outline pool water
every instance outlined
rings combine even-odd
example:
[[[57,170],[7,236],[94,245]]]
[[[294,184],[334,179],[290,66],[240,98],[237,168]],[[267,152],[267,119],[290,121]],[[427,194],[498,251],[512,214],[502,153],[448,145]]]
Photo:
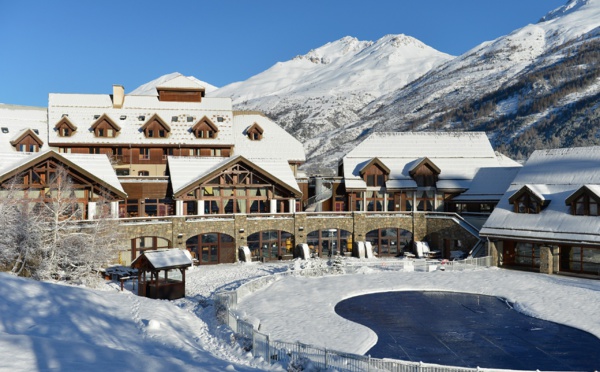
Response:
[[[366,326],[377,334],[379,340],[366,354],[378,358],[388,358],[453,366],[531,370],[572,371],[591,371],[600,369],[600,339],[586,332],[551,322],[533,318],[519,313],[503,300],[490,296],[445,292],[417,292],[410,291],[376,293],[351,298],[338,303],[335,308],[336,313],[345,318]]]

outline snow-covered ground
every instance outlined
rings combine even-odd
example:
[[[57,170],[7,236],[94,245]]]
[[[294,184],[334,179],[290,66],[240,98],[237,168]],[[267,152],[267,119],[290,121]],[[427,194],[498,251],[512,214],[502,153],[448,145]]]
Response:
[[[187,298],[175,301],[164,301],[141,298],[128,291],[120,292],[116,283],[108,283],[103,290],[94,290],[17,278],[0,273],[0,356],[0,370],[14,371],[71,370],[104,371],[108,369],[156,371],[183,371],[187,370],[228,371],[284,370],[256,359],[232,342],[225,342],[227,330],[216,322],[211,297],[218,290],[233,289],[254,278],[289,270],[302,270],[298,262],[265,264],[261,263],[220,265],[195,268],[187,273]],[[240,313],[254,320],[260,319],[261,331],[270,333],[272,338],[288,341],[300,341],[358,353],[364,352],[376,341],[374,333],[364,327],[341,318],[334,313],[334,305],[342,299],[365,293],[395,290],[444,290],[500,296],[514,302],[517,309],[527,314],[582,329],[600,337],[600,318],[597,310],[600,304],[600,281],[546,275],[491,268],[457,272],[405,272],[383,271],[366,267],[358,270],[360,274],[319,277],[288,276],[241,300],[239,306]]]

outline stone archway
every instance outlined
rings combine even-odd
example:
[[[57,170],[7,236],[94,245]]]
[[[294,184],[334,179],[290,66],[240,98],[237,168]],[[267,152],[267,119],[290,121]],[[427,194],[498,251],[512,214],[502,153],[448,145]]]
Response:
[[[234,263],[236,260],[236,246],[234,237],[228,234],[217,232],[210,232],[192,236],[186,240],[185,245],[187,250],[191,252],[195,264],[202,265],[225,263]]]
[[[295,238],[292,233],[282,230],[264,230],[249,235],[246,241],[249,248],[252,254],[253,259],[264,261],[280,260],[293,258],[293,249],[295,245]]]

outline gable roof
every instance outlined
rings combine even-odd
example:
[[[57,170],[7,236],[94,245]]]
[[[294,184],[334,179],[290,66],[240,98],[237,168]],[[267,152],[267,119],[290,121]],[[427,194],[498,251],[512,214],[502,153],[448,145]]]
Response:
[[[229,158],[209,157],[174,157],[170,156],[167,158],[171,184],[173,191],[174,197],[180,196],[198,184],[216,177],[220,172],[233,165],[239,163],[243,163],[254,169],[260,174],[270,179],[296,196],[302,195],[291,169],[287,162],[281,160],[265,159],[248,159],[240,155],[237,155]]]
[[[526,193],[536,198],[538,202],[543,203],[547,201],[543,194],[543,189],[544,189],[542,185],[524,185],[514,192],[508,199],[510,204],[514,204],[515,200],[516,200]]]
[[[115,121],[110,118],[107,114],[103,114],[89,127],[93,130],[101,123],[104,121],[108,122],[115,130],[120,131],[121,129],[119,125],[117,125]]]
[[[170,249],[152,250],[146,250],[144,254],[140,255],[131,263],[131,267],[140,269],[145,267],[146,265],[155,270],[166,270],[174,268],[179,268],[190,267],[193,263],[191,257],[187,251],[175,248]]]
[[[374,157],[359,170],[359,174],[362,176],[367,171],[369,167],[373,166],[377,166],[381,168],[386,174],[390,174],[390,170],[379,158],[375,157]]]
[[[440,170],[438,180],[447,188],[467,188],[480,167],[497,167],[502,165],[501,160],[494,151],[485,133],[481,132],[377,132],[372,134],[343,157],[343,174],[346,187],[350,189],[365,189],[366,183],[360,178],[360,169],[374,157],[378,158],[391,170],[386,184],[387,188],[416,188],[416,183],[411,176],[411,170],[426,159]]]
[[[33,129],[29,128],[22,130],[16,134],[10,142],[13,146],[17,145],[20,142],[27,136],[31,136],[40,147],[44,144],[41,138],[35,133]]]
[[[600,147],[586,147],[581,148],[539,150],[534,152],[517,175],[480,231],[480,235],[495,238],[524,239],[534,241],[566,242],[576,244],[600,244],[599,216],[581,216],[571,215],[570,207],[565,201],[584,186],[588,185],[600,192]],[[515,213],[509,201],[510,197],[525,186],[542,195],[548,206],[537,214],[523,214]]]
[[[127,95],[122,108],[118,109],[114,108],[109,94],[53,94],[49,94],[48,122],[53,123],[59,121],[63,114],[68,114],[69,119],[72,123],[80,128],[88,128],[96,121],[95,117],[99,115],[105,115],[120,126],[119,134],[115,137],[95,137],[93,132],[86,130],[79,130],[68,137],[60,137],[56,131],[49,131],[48,143],[53,146],[68,146],[73,144],[126,146],[132,144],[143,146],[147,144],[168,146],[191,145],[189,146],[212,145],[226,147],[232,146],[234,142],[232,130],[233,115],[231,98],[203,98],[201,102],[183,102],[161,101],[155,96],[137,96]],[[219,136],[211,139],[197,139],[190,130],[191,123],[187,121],[187,117],[192,117],[194,121],[205,116],[215,122],[219,116],[224,119],[218,123]],[[162,138],[147,138],[140,129],[147,119],[156,114],[168,124],[171,130],[169,136]],[[177,117],[178,121],[171,121],[172,117]]]
[[[153,114],[140,128],[139,130],[143,132],[152,122],[156,120],[159,124],[167,130],[167,132],[170,132],[171,130],[170,126],[157,114]]]
[[[72,123],[67,116],[64,116],[55,124],[54,129],[58,129],[62,124],[68,125],[67,126],[73,131],[77,130],[77,126]]]
[[[596,200],[600,200],[600,185],[584,185],[581,187],[570,195],[569,195],[565,201],[565,204],[569,205],[577,199],[583,194],[585,194],[592,195]]]
[[[410,176],[413,177],[418,168],[422,166],[426,166],[430,168],[433,172],[439,175],[441,172],[440,168],[432,161],[427,157],[423,157],[416,160],[408,169]]]
[[[214,131],[219,132],[219,130],[218,126],[215,125],[213,121],[208,118],[207,116],[204,116],[196,122],[192,127],[191,129],[192,131],[196,131],[201,125],[205,123],[214,130]]]
[[[251,133],[249,132],[255,131],[262,135],[264,132],[263,128],[257,123],[255,121],[246,131],[246,133]]]
[[[156,88],[159,89],[178,89],[191,90],[204,91],[205,87],[197,82],[189,78],[182,75],[180,75],[157,85]]]
[[[40,152],[28,154],[18,153],[6,154],[0,157],[0,182],[19,174],[19,173],[41,161],[51,158],[55,159],[56,161],[76,170],[96,183],[103,186],[109,191],[126,200],[127,195],[123,189],[106,155],[88,154],[60,154],[53,150],[48,149]]]
[[[282,159],[289,162],[297,162],[302,163],[306,161],[306,156],[303,144],[276,123],[263,115],[255,112],[234,112],[233,128],[233,132],[235,144],[235,153],[243,156],[249,159]],[[260,141],[254,141],[248,138],[246,130],[254,124],[260,125],[264,132]]]

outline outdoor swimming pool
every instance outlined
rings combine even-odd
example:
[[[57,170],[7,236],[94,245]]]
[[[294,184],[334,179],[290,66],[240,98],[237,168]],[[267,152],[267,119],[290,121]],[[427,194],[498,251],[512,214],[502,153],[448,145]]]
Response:
[[[516,311],[504,301],[495,297],[462,293],[405,291],[377,293],[349,298],[337,304],[335,310],[340,316],[368,327],[378,335],[378,341],[366,354],[379,358],[389,358],[454,366],[532,370],[596,370],[600,368],[600,340],[591,334],[573,328],[527,316]]]

